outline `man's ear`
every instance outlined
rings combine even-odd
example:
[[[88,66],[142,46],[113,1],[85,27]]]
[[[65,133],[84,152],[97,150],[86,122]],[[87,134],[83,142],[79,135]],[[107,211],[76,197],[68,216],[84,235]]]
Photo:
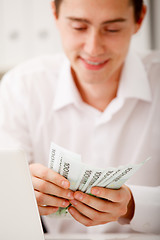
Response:
[[[51,6],[53,15],[55,17],[56,21],[58,17],[55,4],[55,1],[52,0],[51,2]]]
[[[136,28],[135,33],[138,32],[138,31],[141,27],[147,12],[147,6],[145,5],[143,5],[140,17],[137,23],[136,24]]]

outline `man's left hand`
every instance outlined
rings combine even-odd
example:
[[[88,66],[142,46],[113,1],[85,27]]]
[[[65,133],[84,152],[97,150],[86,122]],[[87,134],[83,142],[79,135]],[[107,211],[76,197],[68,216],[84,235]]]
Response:
[[[133,217],[134,211],[134,202],[133,197],[131,191],[127,186],[123,185],[120,189],[116,190],[99,187],[93,187],[91,190],[91,194],[95,195],[96,196],[92,196],[87,194],[80,191],[76,191],[74,194],[74,200],[70,201],[73,206],[69,207],[69,211],[73,218],[82,224],[86,226],[93,226],[107,223],[111,222],[116,221],[120,218],[128,219],[129,221]]]

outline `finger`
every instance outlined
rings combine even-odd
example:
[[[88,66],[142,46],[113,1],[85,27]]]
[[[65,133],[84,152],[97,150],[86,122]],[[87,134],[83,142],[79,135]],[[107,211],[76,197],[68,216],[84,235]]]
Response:
[[[48,194],[57,196],[68,199],[72,199],[74,198],[74,194],[73,191],[65,189],[62,188],[52,183],[48,182],[36,177],[32,177],[32,182],[35,190],[39,191],[40,192]]]
[[[96,196],[102,198],[107,199],[113,202],[123,202],[124,198],[128,198],[129,201],[130,195],[130,194],[126,187],[124,186],[121,187],[121,188],[117,190],[113,189],[109,189],[100,187],[94,187],[91,189],[91,193]]]
[[[50,182],[56,184],[56,185],[61,187],[65,189],[68,189],[70,185],[69,181],[62,176],[51,169],[50,169],[46,167],[41,164],[31,164],[30,167],[31,175],[39,178]]]
[[[68,210],[74,219],[80,223],[87,227],[94,226],[102,224],[105,224],[109,222],[103,221],[105,222],[101,221],[103,222],[98,221],[94,221],[85,216],[78,211],[78,210],[71,206],[71,207],[68,208]]]
[[[78,191],[74,193],[74,198],[95,209],[101,212],[111,213],[112,212],[116,209],[114,208],[118,208],[118,204],[116,203],[114,203],[110,201],[101,199],[94,196],[91,196],[82,192]]]
[[[61,198],[59,198],[55,196],[48,195],[37,191],[35,191],[35,194],[38,206],[45,206],[43,205],[47,206],[58,207],[63,207],[63,208],[68,206],[69,205],[69,201],[65,199]]]
[[[40,215],[49,215],[56,212],[58,209],[58,207],[43,206],[38,206],[39,211]]]
[[[118,220],[114,218],[112,214],[108,213],[101,212],[94,209],[80,202],[75,200],[71,200],[70,203],[82,214],[88,218],[94,221],[95,222],[102,222],[106,221],[105,222],[115,221]]]
[[[75,220],[84,225],[90,227],[88,226],[93,226],[94,224],[92,220],[87,217],[83,215],[79,212],[78,211],[78,210],[73,207],[69,207],[68,210],[69,212]]]

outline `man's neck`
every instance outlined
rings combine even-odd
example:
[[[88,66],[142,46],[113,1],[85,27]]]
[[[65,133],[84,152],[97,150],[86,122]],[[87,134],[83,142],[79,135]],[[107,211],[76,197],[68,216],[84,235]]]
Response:
[[[117,75],[117,76],[111,79],[108,79],[108,81],[101,83],[94,83],[94,84],[83,82],[85,81],[78,81],[77,78],[74,77],[75,82],[83,101],[89,105],[97,109],[102,112],[104,111],[109,104],[117,95],[118,86],[119,84],[120,74]]]

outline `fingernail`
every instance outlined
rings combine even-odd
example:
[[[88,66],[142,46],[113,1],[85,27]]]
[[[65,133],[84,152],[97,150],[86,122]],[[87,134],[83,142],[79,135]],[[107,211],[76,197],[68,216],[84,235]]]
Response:
[[[61,184],[63,188],[68,188],[69,187],[69,183],[68,182],[63,180]]]
[[[75,198],[79,200],[82,200],[83,199],[83,195],[81,193],[77,193],[76,195],[75,193]]]
[[[91,193],[94,195],[99,195],[100,191],[97,189],[91,189]]]
[[[74,209],[73,208],[69,208],[68,211],[72,214],[74,214]]]
[[[67,196],[68,196],[69,199],[74,199],[74,193],[73,192],[69,192]]]
[[[78,201],[74,200],[71,200],[70,203],[75,206],[78,204]]]
[[[69,202],[67,201],[63,201],[62,206],[66,206],[65,207],[69,205]]]

